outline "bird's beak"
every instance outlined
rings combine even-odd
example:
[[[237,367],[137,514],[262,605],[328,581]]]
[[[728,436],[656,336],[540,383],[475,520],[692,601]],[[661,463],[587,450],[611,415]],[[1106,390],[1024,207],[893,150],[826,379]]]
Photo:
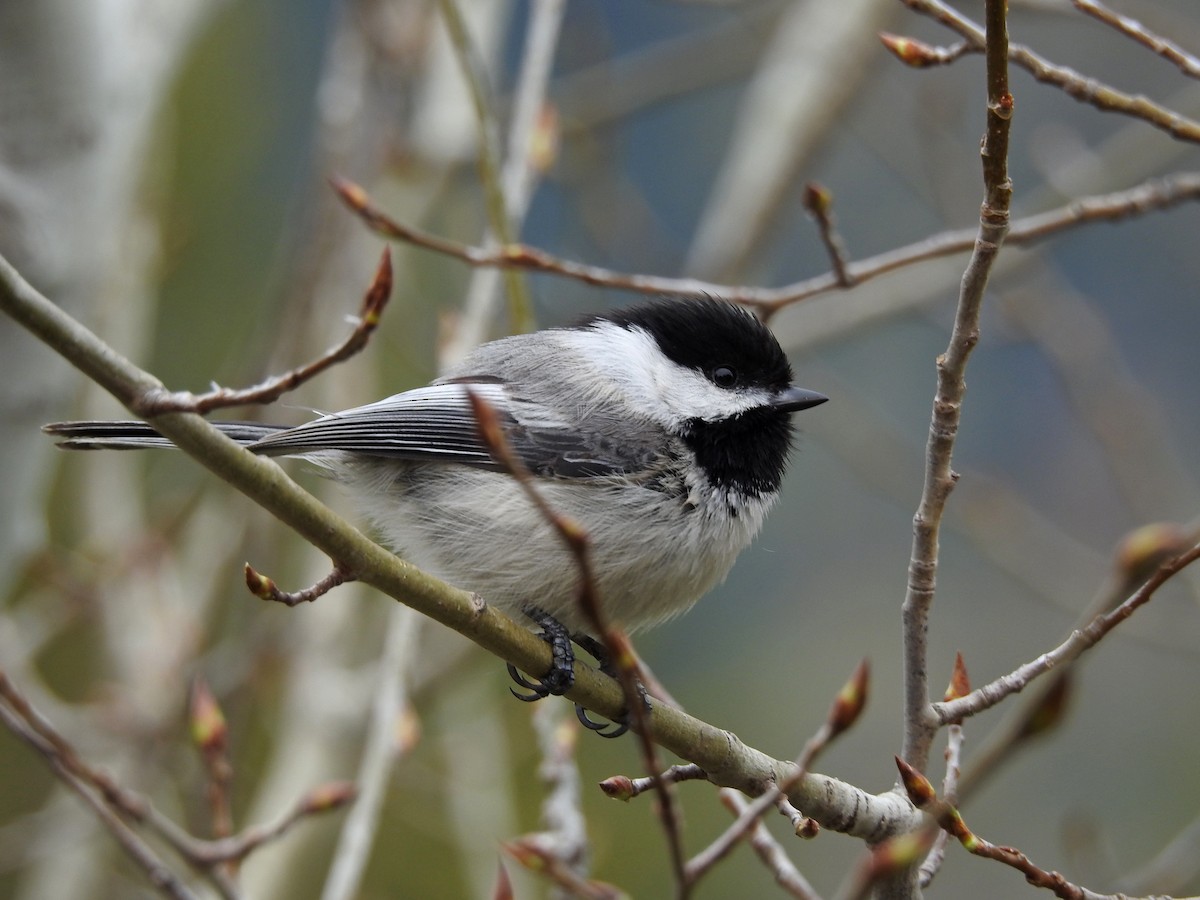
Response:
[[[778,411],[790,413],[807,409],[826,402],[829,398],[817,392],[793,386],[789,386],[776,394],[771,402],[771,406]]]

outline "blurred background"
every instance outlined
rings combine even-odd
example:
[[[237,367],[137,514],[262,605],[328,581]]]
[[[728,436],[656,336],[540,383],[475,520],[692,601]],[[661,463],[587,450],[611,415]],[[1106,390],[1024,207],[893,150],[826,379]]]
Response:
[[[0,4],[0,250],[38,288],[175,390],[248,384],[307,360],[346,334],[384,244],[333,197],[330,175],[354,179],[395,219],[470,245],[490,241],[478,159],[479,122],[437,4],[415,0],[198,0],[161,8],[51,0]],[[357,897],[489,897],[504,841],[540,828],[539,743],[498,659],[354,585],[298,609],[259,603],[243,587],[244,560],[292,589],[323,576],[327,560],[181,454],[58,454],[38,429],[47,420],[123,416],[119,406],[14,324],[1,322],[0,665],[83,754],[198,835],[211,830],[204,766],[188,736],[187,697],[196,677],[209,683],[229,720],[236,827],[272,820],[317,784],[357,777],[380,690],[401,724],[384,717],[388,764],[379,829]],[[526,211],[512,217],[519,239],[559,255],[620,270],[774,287],[827,272],[830,261],[801,202],[805,182],[824,184],[853,260],[978,222],[984,98],[982,56],[923,71],[903,66],[878,41],[882,29],[949,47],[957,37],[892,0],[459,4],[487,91],[496,147],[505,159],[523,77],[545,88],[530,135]],[[1056,645],[1112,575],[1114,546],[1137,526],[1200,517],[1200,258],[1195,204],[1106,224],[1089,224],[1001,256],[971,367],[930,635],[932,688],[940,692],[959,650],[978,685]],[[817,766],[872,792],[890,788],[901,737],[900,617],[938,354],[945,349],[965,256],[932,261],[785,308],[772,321],[803,385],[833,398],[797,419],[801,432],[781,504],[727,581],[684,618],[638,639],[638,650],[687,710],[778,758],[794,757],[859,659],[869,657],[875,676],[867,715]],[[1200,815],[1200,578],[1179,578],[1080,665],[1062,724],[1012,755],[964,808],[971,827],[1098,891],[1114,890]],[[510,328],[504,278],[427,251],[395,245],[396,292],[367,351],[258,415],[284,422],[368,401],[430,380],[442,360]],[[1015,69],[1011,167],[1016,218],[1197,166],[1197,148],[1143,122],[1085,105]],[[133,897],[152,891],[88,811],[55,783],[40,757],[0,731],[0,898]],[[1166,61],[1057,0],[1011,2],[1011,35],[1055,62],[1198,118],[1200,86]],[[612,804],[592,785],[613,773],[639,774],[635,743],[581,736],[578,753],[594,875],[643,898],[670,894],[670,868],[651,799]],[[247,897],[319,897],[347,814],[310,819],[244,863]],[[548,275],[520,275],[541,328],[635,297]],[[832,832],[801,844],[778,815],[766,821],[819,891],[832,893],[863,847]],[[951,849],[930,897],[1033,895],[1018,874]],[[1200,52],[1200,11],[1192,0],[1123,0],[1119,10]],[[702,882],[696,897],[775,895],[771,874],[743,847]],[[698,850],[730,821],[709,785],[681,785],[687,850]],[[999,709],[967,724],[967,759],[1004,715]],[[1196,893],[1200,875],[1186,870],[1144,889]],[[296,477],[348,516],[337,489],[295,466]],[[518,897],[545,896],[544,883],[518,874]]]

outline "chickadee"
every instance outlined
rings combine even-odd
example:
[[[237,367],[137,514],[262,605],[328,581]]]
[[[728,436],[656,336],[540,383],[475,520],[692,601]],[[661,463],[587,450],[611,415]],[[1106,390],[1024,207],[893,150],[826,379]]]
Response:
[[[319,464],[348,486],[362,511],[399,556],[511,613],[528,613],[548,631],[579,632],[587,627],[577,607],[578,571],[554,530],[492,456],[480,436],[466,389],[471,388],[496,410],[515,456],[532,472],[551,507],[580,521],[589,535],[598,597],[606,614],[632,631],[652,626],[683,612],[726,575],[740,551],[755,537],[778,494],[792,440],[791,414],[827,401],[825,396],[792,385],[790,364],[775,337],[759,319],[741,307],[715,299],[661,300],[587,318],[572,326],[503,338],[478,347],[448,374],[429,385],[293,427],[245,423],[213,423],[257,455],[302,457]],[[138,448],[170,445],[144,422],[70,422],[45,427],[69,448]],[[536,694],[561,693],[571,681],[554,674],[533,684]]]

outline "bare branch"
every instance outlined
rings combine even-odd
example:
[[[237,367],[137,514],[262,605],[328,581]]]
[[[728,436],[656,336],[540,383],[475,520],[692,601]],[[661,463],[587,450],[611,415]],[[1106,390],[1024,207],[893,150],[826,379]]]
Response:
[[[928,619],[935,595],[940,530],[945,508],[957,477],[951,466],[964,398],[966,364],[979,339],[980,315],[989,275],[1008,232],[1012,187],[1007,168],[1008,141],[1014,103],[1008,83],[1007,3],[1002,0],[986,0],[987,113],[985,133],[981,150],[985,193],[977,239],[962,281],[954,324],[946,352],[937,359],[937,386],[927,447],[924,489],[913,523],[913,544],[902,616],[904,635],[905,705],[904,759],[919,770],[925,769],[936,724],[931,713],[927,680],[927,643]]]
[[[959,699],[932,705],[932,710],[939,723],[961,720],[990,708],[1008,696],[1021,690],[1038,677],[1076,659],[1097,644],[1119,624],[1129,618],[1136,610],[1150,601],[1159,587],[1200,557],[1200,542],[1186,551],[1173,557],[1161,565],[1143,585],[1116,608],[1098,616],[1084,628],[1075,631],[1059,646],[1003,676]]]
[[[460,260],[468,265],[522,268],[578,280],[588,284],[652,295],[663,294],[696,297],[714,295],[755,308],[767,317],[792,304],[839,289],[838,276],[832,272],[773,288],[718,283],[698,279],[628,273],[565,259],[533,246],[518,244],[492,249],[462,244],[398,222],[374,205],[365,190],[347,179],[333,178],[330,183],[344,203],[370,228],[383,237],[404,242]],[[1200,199],[1200,172],[1181,172],[1109,194],[1091,196],[1014,221],[1005,242],[1014,245],[1028,245],[1079,225],[1102,221],[1112,222]],[[847,281],[855,285],[921,262],[965,252],[974,248],[977,228],[943,231],[902,247],[846,264]]]
[[[1097,0],[1073,0],[1075,7],[1156,53],[1174,64],[1186,75],[1192,78],[1200,78],[1200,59],[1184,50],[1175,43],[1148,30],[1139,21],[1115,12]]]
[[[281,603],[289,607],[294,607],[302,603],[312,602],[344,583],[357,580],[355,575],[344,565],[336,562],[332,571],[319,581],[299,591],[289,592],[281,590],[273,579],[258,572],[248,563],[244,563],[245,582],[250,592],[260,599]]]
[[[337,364],[350,358],[364,349],[378,324],[392,291],[393,275],[389,250],[385,248],[372,282],[366,293],[354,328],[344,341],[314,360],[281,375],[271,377],[257,385],[243,389],[216,387],[204,394],[194,395],[182,391],[163,396],[141,411],[142,415],[151,416],[162,413],[181,411],[207,413],[217,409],[254,404],[269,404]]]
[[[735,821],[721,835],[688,861],[686,869],[688,882],[693,884],[731,851],[759,822],[763,814],[774,805],[791,820],[798,834],[810,828],[801,814],[791,815],[793,807],[785,801],[791,789],[804,778],[814,761],[830,742],[853,725],[865,707],[869,682],[869,664],[863,659],[834,701],[824,723],[805,745],[795,762],[795,768],[782,782],[767,787],[761,794],[748,804]]]

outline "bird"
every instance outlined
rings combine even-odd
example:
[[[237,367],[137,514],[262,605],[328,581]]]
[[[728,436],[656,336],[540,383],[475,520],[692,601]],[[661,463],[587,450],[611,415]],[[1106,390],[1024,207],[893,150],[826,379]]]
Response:
[[[511,614],[529,617],[555,649],[555,664],[547,675],[530,682],[509,671],[538,698],[570,688],[573,659],[561,660],[559,647],[573,635],[598,645],[578,604],[579,569],[553,527],[483,440],[469,394],[473,393],[495,412],[512,454],[529,472],[549,507],[579,523],[588,535],[595,589],[605,616],[633,632],[661,624],[686,610],[726,576],[740,552],[753,541],[780,492],[793,441],[792,414],[825,403],[827,396],[795,385],[789,360],[773,333],[752,311],[717,297],[657,299],[584,317],[571,325],[504,337],[481,345],[433,383],[291,427],[251,422],[213,422],[218,429],[256,455],[305,458],[345,485],[355,507],[398,556]],[[143,421],[75,421],[44,426],[67,449],[134,449],[172,445]]]

